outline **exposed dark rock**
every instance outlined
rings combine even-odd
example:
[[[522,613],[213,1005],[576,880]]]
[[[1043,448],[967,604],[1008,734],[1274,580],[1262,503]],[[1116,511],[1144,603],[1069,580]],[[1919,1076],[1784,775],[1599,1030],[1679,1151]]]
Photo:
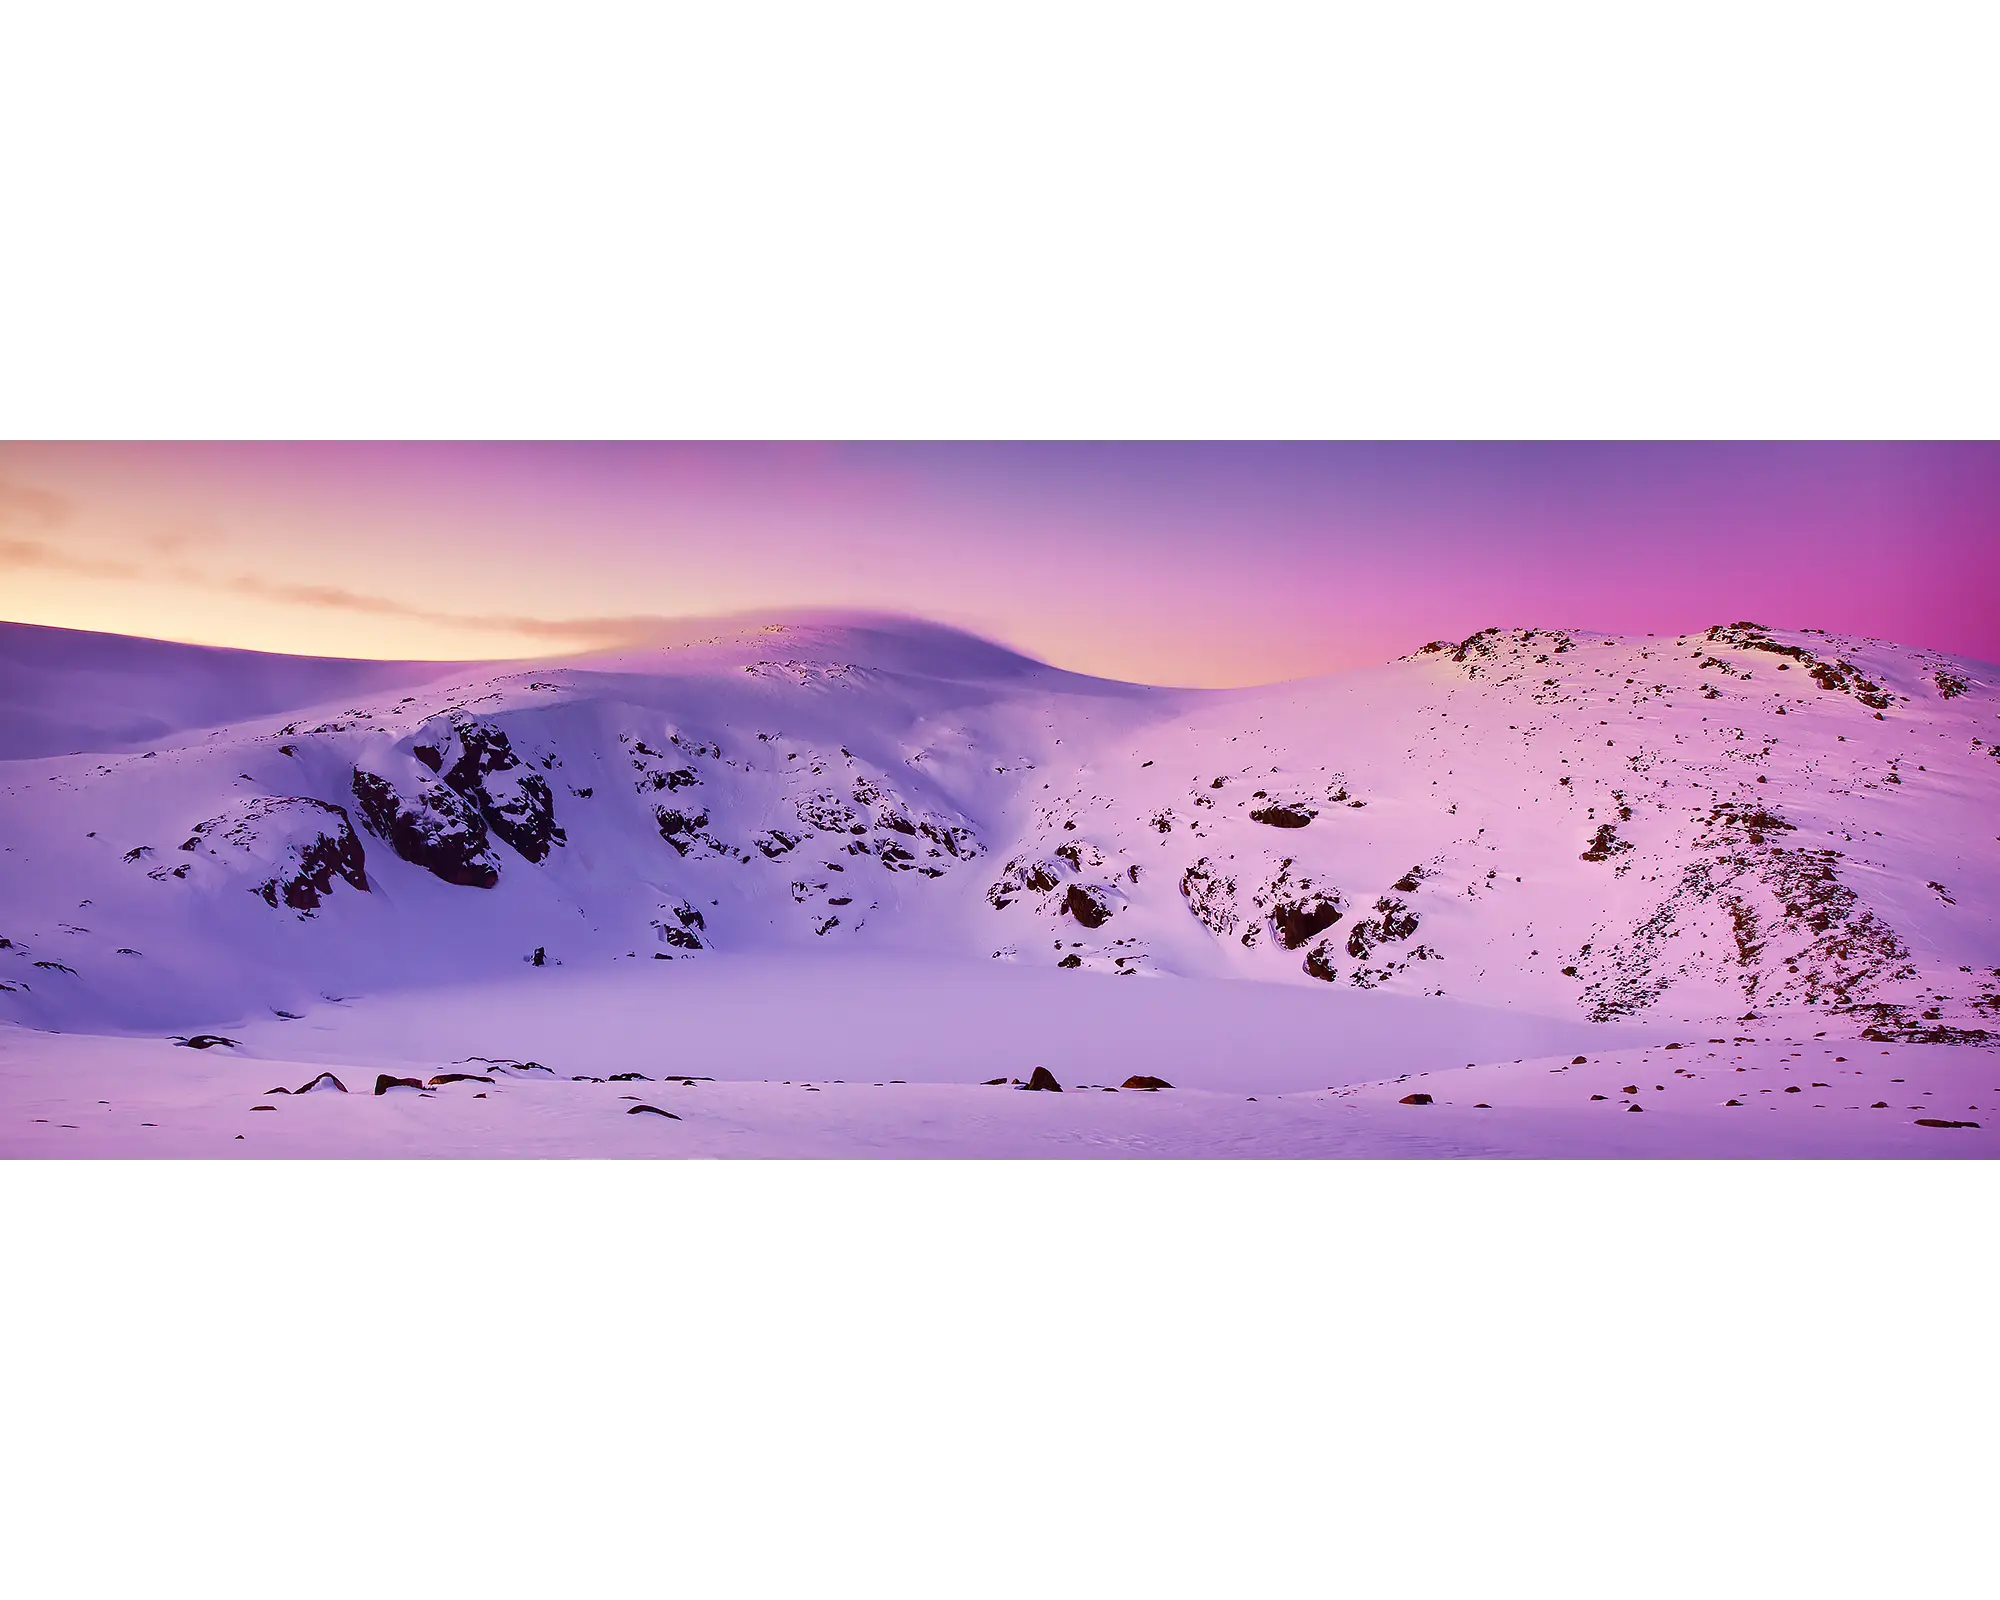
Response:
[[[685,855],[701,829],[708,825],[709,815],[705,809],[691,814],[673,808],[657,807],[654,814],[659,833],[664,840],[674,847],[678,854]]]
[[[1082,926],[1093,929],[1101,927],[1113,913],[1099,891],[1074,883],[1069,886],[1062,907]]]
[[[199,1050],[205,1050],[218,1046],[235,1047],[241,1042],[225,1036],[210,1034],[197,1034],[192,1036],[176,1036],[173,1041],[176,1045]]]
[[[1979,1129],[1981,1125],[1975,1121],[1953,1120],[1927,1117],[1915,1119],[1915,1126],[1952,1129],[1963,1128]]]
[[[1322,940],[1308,951],[1303,963],[1303,970],[1312,977],[1329,982],[1337,981],[1338,972],[1333,960],[1334,950],[1330,942]]]
[[[497,836],[531,862],[543,861],[553,846],[565,842],[564,831],[556,825],[552,793],[545,778],[522,763],[512,749],[507,734],[497,726],[454,712],[434,741],[412,748],[415,754],[435,771],[442,769],[443,782],[469,803]]]
[[[1156,1076],[1138,1074],[1130,1077],[1123,1083],[1122,1088],[1130,1090],[1142,1090],[1154,1091],[1173,1088],[1169,1082]]]
[[[672,1120],[682,1120],[677,1114],[649,1104],[642,1103],[633,1105],[627,1108],[626,1115],[649,1114]]]
[[[1924,1028],[1914,1027],[1891,1028],[1877,1024],[1864,1029],[1861,1036],[1869,1041],[1950,1044],[1984,1044],[1994,1042],[2000,1036],[1984,1029],[1968,1029],[1939,1025]]]
[[[1274,803],[1249,812],[1252,821],[1275,827],[1291,829],[1302,828],[1308,825],[1318,813],[1314,810],[1303,806]]]
[[[647,1075],[634,1071],[610,1074],[607,1081],[615,1082],[638,1081],[652,1081]]]
[[[1341,919],[1342,909],[1337,899],[1324,897],[1277,901],[1272,905],[1270,913],[1273,934],[1280,946],[1286,950],[1297,949]]]
[[[470,1081],[491,1084],[496,1080],[487,1076],[457,1072],[450,1072],[433,1075],[428,1081],[428,1085],[433,1087],[455,1082]]]
[[[301,1086],[294,1092],[301,1095],[316,1092],[333,1092],[344,1093],[348,1092],[343,1082],[331,1072],[322,1072]]]
[[[1416,931],[1420,919],[1399,900],[1383,897],[1374,904],[1375,915],[1361,920],[1351,928],[1346,944],[1347,954],[1357,959],[1367,959],[1377,944],[1403,940]]]
[[[1206,856],[1185,869],[1180,884],[1180,891],[1195,918],[1217,936],[1226,936],[1236,930],[1239,919],[1235,904],[1236,882]]]
[[[424,779],[415,798],[406,798],[386,779],[356,767],[351,781],[367,829],[386,840],[398,857],[422,867],[445,882],[461,886],[489,888],[498,882],[499,869],[489,850],[486,823],[477,810],[440,781]]]
[[[1572,1059],[1571,1065],[1587,1064],[1587,1058],[1581,1055]]]
[[[1643,1112],[1643,1107],[1635,1102],[1627,1107],[1628,1112]]]
[[[394,1088],[407,1088],[421,1091],[426,1086],[420,1079],[381,1074],[377,1077],[373,1093],[377,1096],[384,1095]]]
[[[1602,862],[1617,854],[1630,851],[1633,847],[1630,841],[1618,839],[1614,825],[1607,823],[1599,825],[1593,838],[1580,858],[1587,862]]]
[[[1045,1066],[1036,1066],[1033,1071],[1029,1080],[1022,1087],[1026,1090],[1039,1091],[1062,1092],[1062,1086]]]
[[[1419,1106],[1433,1104],[1433,1098],[1430,1094],[1422,1092],[1414,1092],[1401,1098],[1399,1104]]]

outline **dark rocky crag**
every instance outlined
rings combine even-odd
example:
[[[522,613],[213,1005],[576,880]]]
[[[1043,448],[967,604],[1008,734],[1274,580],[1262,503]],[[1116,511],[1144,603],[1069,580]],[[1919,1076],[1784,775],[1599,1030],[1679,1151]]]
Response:
[[[490,852],[485,819],[453,790],[435,779],[423,780],[415,797],[406,797],[388,779],[356,767],[351,782],[366,828],[385,840],[400,858],[426,869],[446,883],[490,889],[499,881],[499,867]]]

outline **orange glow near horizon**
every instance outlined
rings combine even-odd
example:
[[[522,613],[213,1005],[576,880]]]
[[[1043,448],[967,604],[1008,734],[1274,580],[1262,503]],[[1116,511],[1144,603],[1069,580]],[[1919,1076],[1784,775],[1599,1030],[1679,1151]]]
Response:
[[[1990,446],[1248,445],[12,445],[0,445],[0,618],[286,653],[420,659],[497,659],[564,654],[615,641],[639,619],[819,606],[906,612],[967,628],[1069,669],[1141,681],[1217,687],[1262,682],[1371,663],[1494,623],[1673,633],[1740,616],[1887,636],[1988,659],[2000,654],[1991,598],[2000,579],[2000,456]]]

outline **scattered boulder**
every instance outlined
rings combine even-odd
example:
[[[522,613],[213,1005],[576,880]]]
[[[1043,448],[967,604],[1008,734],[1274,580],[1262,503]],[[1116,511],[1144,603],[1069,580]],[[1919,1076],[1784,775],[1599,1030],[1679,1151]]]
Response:
[[[1627,1107],[1628,1112],[1639,1112],[1643,1111],[1643,1107],[1639,1104],[1635,1102]]]
[[[199,1050],[205,1050],[219,1046],[234,1048],[239,1045],[241,1041],[215,1034],[197,1034],[192,1036],[175,1036],[172,1042],[179,1046]]]
[[[1046,1067],[1036,1065],[1027,1083],[1022,1087],[1026,1090],[1037,1091],[1063,1092],[1063,1087]]]
[[[610,1074],[608,1081],[615,1082],[638,1081],[652,1081],[647,1075],[634,1071]]]
[[[683,1120],[676,1114],[649,1104],[639,1103],[627,1108],[626,1115],[649,1114],[673,1120]]]
[[[1587,1064],[1587,1057],[1580,1055],[1572,1059],[1571,1065]]]
[[[460,1072],[450,1072],[434,1075],[428,1081],[428,1085],[433,1087],[455,1082],[472,1081],[491,1085],[495,1081],[492,1077]]]
[[[426,1086],[420,1079],[381,1074],[377,1078],[373,1093],[377,1096],[385,1095],[389,1090],[396,1088],[406,1088],[422,1091]]]
[[[1398,1104],[1417,1106],[1434,1104],[1433,1098],[1429,1093],[1421,1092],[1414,1092],[1401,1098]]]
[[[1955,1129],[1965,1128],[1976,1129],[1980,1128],[1980,1124],[1974,1121],[1953,1120],[1927,1117],[1915,1119],[1915,1125],[1934,1128]]]
[[[1293,829],[1306,827],[1318,813],[1314,810],[1304,806],[1275,803],[1249,812],[1252,821],[1279,828]]]
[[[1121,1087],[1125,1089],[1155,1091],[1174,1087],[1167,1081],[1152,1075],[1137,1074],[1127,1078]]]
[[[333,1092],[344,1093],[348,1092],[343,1082],[331,1072],[323,1072],[293,1091],[297,1094],[304,1094],[316,1092]]]

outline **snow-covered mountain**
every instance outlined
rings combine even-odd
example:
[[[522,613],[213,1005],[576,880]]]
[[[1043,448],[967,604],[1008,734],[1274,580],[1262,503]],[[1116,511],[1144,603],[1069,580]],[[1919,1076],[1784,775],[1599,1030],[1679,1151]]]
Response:
[[[729,620],[671,647],[499,667],[301,661],[7,625],[3,747],[71,745],[0,767],[0,1015],[46,1027],[216,1025],[346,995],[489,977],[534,965],[703,960],[710,952],[841,949],[953,956],[1133,976],[1191,975],[1451,997],[1581,1018],[1762,1019],[1802,1013],[1833,1032],[1976,1030],[2000,1012],[2000,674],[1980,663],[1874,641],[1732,623],[1671,640],[1501,628],[1423,647],[1381,668],[1242,691],[1167,690],[1077,676],[945,628],[889,618]]]
[[[799,1049],[854,1072],[976,1082],[972,1069],[1023,1076],[1029,1054],[1087,1073],[1127,1049],[1236,1087],[1279,1092],[1500,1057],[1643,1045],[1694,1023],[1732,1037],[1955,1043],[2000,1033],[2000,673],[1985,664],[1877,641],[1730,623],[1673,639],[1497,627],[1366,670],[1242,691],[1170,690],[1072,675],[946,627],[867,615],[788,615],[683,626],[645,649],[524,664],[323,663],[8,625],[1,647],[0,761],[0,1023],[93,1035],[221,1032],[288,1060],[348,1060],[316,1031],[449,1064],[497,1032],[517,1042],[681,1037],[704,1075],[726,1054],[740,1077],[808,1077]]]

